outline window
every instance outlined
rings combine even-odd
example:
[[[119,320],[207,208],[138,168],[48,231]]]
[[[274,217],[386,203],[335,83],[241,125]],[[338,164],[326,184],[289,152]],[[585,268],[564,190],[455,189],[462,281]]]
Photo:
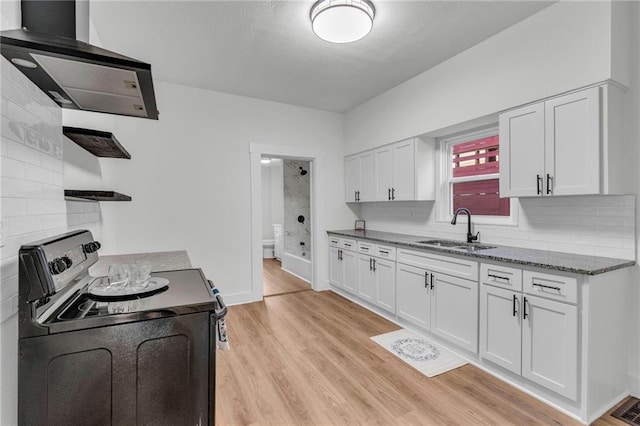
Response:
[[[460,207],[466,207],[472,212],[474,222],[498,224],[513,224],[513,213],[510,198],[499,198],[499,164],[500,160],[499,145],[499,138],[497,128],[493,127],[488,129],[466,133],[452,137],[442,139],[440,147],[442,155],[441,190],[441,203],[439,218],[443,220],[449,220],[455,210]]]

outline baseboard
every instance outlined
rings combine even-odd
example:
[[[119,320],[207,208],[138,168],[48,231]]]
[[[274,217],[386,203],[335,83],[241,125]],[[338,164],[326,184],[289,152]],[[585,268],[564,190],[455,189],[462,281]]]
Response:
[[[310,284],[311,284],[311,281],[289,270],[283,267],[281,269],[286,272]]]
[[[590,424],[598,419],[605,414],[615,406],[628,397],[628,393],[622,393],[607,404],[600,408],[600,409],[589,415],[588,424]]]

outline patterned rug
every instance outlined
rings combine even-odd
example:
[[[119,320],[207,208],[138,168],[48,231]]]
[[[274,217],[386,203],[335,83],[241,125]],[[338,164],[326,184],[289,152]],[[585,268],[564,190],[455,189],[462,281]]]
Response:
[[[433,377],[464,365],[468,362],[447,350],[426,339],[418,334],[406,329],[401,329],[388,333],[371,337],[372,340],[377,343],[390,352],[428,377]]]

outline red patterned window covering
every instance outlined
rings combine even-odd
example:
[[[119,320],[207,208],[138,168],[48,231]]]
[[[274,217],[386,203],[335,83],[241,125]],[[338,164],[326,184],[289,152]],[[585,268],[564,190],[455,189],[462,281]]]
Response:
[[[462,177],[496,173],[499,173],[499,140],[497,135],[489,137],[457,144],[453,148],[453,177]]]
[[[453,205],[454,210],[460,207],[466,207],[475,215],[506,216],[510,216],[510,202],[509,198],[499,198],[499,179],[491,179],[487,180],[455,183],[452,185]]]

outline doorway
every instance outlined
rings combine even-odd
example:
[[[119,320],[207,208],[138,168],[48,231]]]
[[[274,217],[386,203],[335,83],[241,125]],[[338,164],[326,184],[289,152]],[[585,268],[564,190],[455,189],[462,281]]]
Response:
[[[310,182],[310,161],[275,158],[263,156],[261,160],[262,176],[262,226],[263,248],[263,297],[296,292],[310,289],[312,263],[311,251]]]
[[[301,247],[300,242],[304,242],[305,254],[304,258],[310,259],[309,286],[313,289],[317,289],[317,274],[316,261],[317,253],[315,249],[318,244],[317,200],[319,175],[323,166],[321,158],[315,150],[309,148],[285,146],[256,144],[252,143],[250,147],[251,169],[251,228],[252,241],[251,260],[252,278],[251,293],[248,298],[252,301],[262,300],[264,295],[264,265],[263,261],[264,251],[263,197],[262,158],[275,158],[283,160],[283,171],[284,169],[284,161],[305,162],[297,165],[293,168],[293,162],[291,170],[295,170],[301,180],[304,175],[309,181],[309,215],[292,210],[296,222],[299,216],[304,216],[305,225],[308,225],[308,240],[299,239],[299,234],[291,240]],[[283,225],[285,219],[283,210]]]

